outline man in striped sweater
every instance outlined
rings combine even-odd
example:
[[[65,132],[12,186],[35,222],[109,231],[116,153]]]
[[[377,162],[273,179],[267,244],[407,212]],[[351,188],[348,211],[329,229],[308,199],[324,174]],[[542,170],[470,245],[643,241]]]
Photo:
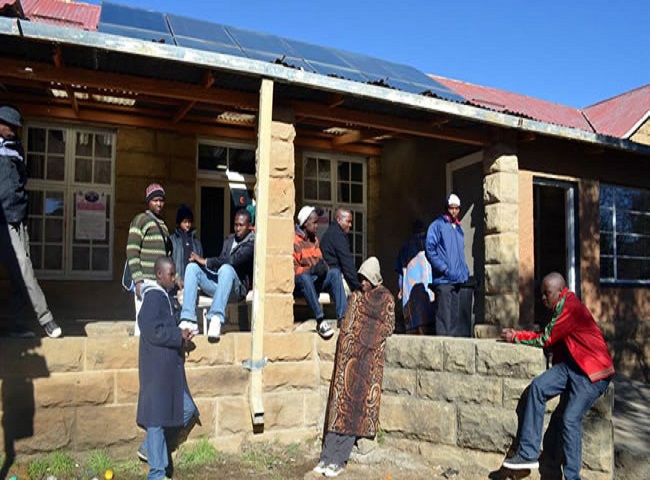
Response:
[[[340,270],[336,268],[329,268],[323,259],[316,234],[318,218],[318,214],[314,206],[304,206],[297,215],[298,222],[295,229],[293,258],[295,277],[295,295],[304,297],[315,316],[317,323],[317,331],[321,337],[326,339],[331,338],[334,332],[327,322],[323,322],[325,315],[318,299],[320,291],[328,291],[332,296],[335,303],[338,321],[343,319],[347,308],[347,299]]]
[[[126,250],[127,260],[135,287],[134,297],[136,316],[134,335],[139,336],[140,331],[137,321],[137,317],[142,303],[141,288],[145,279],[156,281],[155,263],[156,259],[161,256],[171,257],[172,253],[171,241],[167,227],[162,216],[165,200],[165,191],[159,183],[152,183],[145,189],[145,201],[148,207],[146,211],[136,215],[130,224]]]
[[[580,480],[582,433],[582,418],[600,396],[605,392],[614,373],[613,363],[601,331],[591,314],[574,293],[569,291],[561,274],[554,272],[544,277],[542,287],[542,303],[553,312],[553,317],[543,332],[518,331],[508,328],[502,329],[501,338],[505,341],[552,349],[553,367],[535,378],[531,383],[523,415],[520,419],[520,431],[519,447],[515,454],[503,462],[504,467],[514,470],[539,468],[538,458],[540,451],[546,401],[558,395],[567,395],[566,407],[562,417],[562,433],[564,458],[563,471],[565,480]]]

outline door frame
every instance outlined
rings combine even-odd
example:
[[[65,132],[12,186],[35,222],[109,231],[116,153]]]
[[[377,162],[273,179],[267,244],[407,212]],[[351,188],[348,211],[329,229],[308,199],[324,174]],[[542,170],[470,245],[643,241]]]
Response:
[[[537,185],[542,186],[563,189],[565,194],[565,241],[566,249],[565,253],[566,259],[565,265],[566,271],[566,282],[570,290],[580,297],[581,286],[581,280],[579,260],[580,256],[579,249],[579,222],[578,185],[577,181],[563,180],[535,175],[533,178],[533,186]],[[539,230],[534,228],[535,245],[539,245]],[[535,273],[539,265],[538,258],[539,252],[535,248]],[[540,208],[538,202],[536,208]]]

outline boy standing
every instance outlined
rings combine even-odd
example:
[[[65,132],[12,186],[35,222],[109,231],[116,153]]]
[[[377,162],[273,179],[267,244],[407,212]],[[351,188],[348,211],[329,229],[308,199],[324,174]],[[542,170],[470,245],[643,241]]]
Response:
[[[169,257],[159,257],[155,262],[156,282],[145,280],[141,287],[142,305],[138,317],[140,328],[139,361],[139,392],[136,424],[146,429],[146,437],[138,452],[140,458],[147,459],[150,469],[147,480],[160,480],[166,478],[166,471],[169,465],[169,456],[167,440],[182,427],[188,425],[194,416],[198,416],[198,411],[190,395],[184,368],[184,351],[188,349],[192,334],[189,330],[182,330],[177,327],[176,314],[169,293],[175,286],[176,275],[174,263]]]

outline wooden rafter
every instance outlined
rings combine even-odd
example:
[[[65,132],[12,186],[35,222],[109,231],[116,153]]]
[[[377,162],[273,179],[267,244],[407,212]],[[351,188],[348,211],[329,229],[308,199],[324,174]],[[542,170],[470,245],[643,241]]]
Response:
[[[187,103],[183,106],[178,109],[174,115],[172,119],[173,123],[176,124],[197,104],[196,99]],[[205,71],[203,77],[202,82],[202,86],[206,89],[211,88],[214,83],[216,79],[214,75],[211,71]]]
[[[365,131],[357,130],[352,131],[339,136],[332,139],[332,145],[337,146],[360,142],[382,135],[383,134],[376,131],[364,130]]]
[[[72,87],[67,84],[64,89],[72,106],[73,110],[78,117],[79,114],[79,107],[75,93]],[[54,64],[56,68],[61,69],[65,67],[61,46],[57,44],[54,48],[53,59]]]
[[[60,83],[67,86],[80,84],[90,88],[125,90],[138,94],[190,102],[199,102],[207,105],[233,107],[244,110],[256,111],[258,107],[258,94],[189,84],[177,81],[157,80],[129,75],[67,67],[59,68],[49,64],[4,58],[0,78],[4,77]],[[487,135],[464,131],[448,127],[432,127],[430,122],[398,118],[390,115],[373,113],[300,101],[291,101],[281,106],[293,108],[296,118],[314,119],[332,123],[331,126],[340,125],[350,129],[350,125],[383,131],[388,134],[402,134],[453,141],[458,143],[482,146],[489,144],[490,140]]]

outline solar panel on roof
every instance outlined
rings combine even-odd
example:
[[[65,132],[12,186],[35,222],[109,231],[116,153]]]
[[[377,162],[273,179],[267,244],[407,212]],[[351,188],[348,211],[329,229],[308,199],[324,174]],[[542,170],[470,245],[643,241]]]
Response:
[[[141,9],[129,7],[108,2],[103,2],[102,5],[99,24],[109,24],[124,27],[153,31],[169,35],[170,33],[163,13]]]
[[[193,19],[177,15],[167,14],[167,20],[170,28],[173,35],[225,45],[239,49],[239,47],[234,41],[223,25],[212,23],[205,21]]]
[[[171,35],[155,31],[124,27],[110,24],[100,24],[98,27],[98,31],[104,33],[149,41],[166,44],[175,45],[174,39]]]
[[[261,33],[171,14],[165,14],[104,2],[98,29],[101,32],[141,39],[157,41],[202,50],[259,60],[353,81],[383,86],[417,94],[430,93],[447,100],[462,102],[466,100],[443,85],[413,67],[351,52],[347,52],[268,34]]]
[[[212,52],[242,57],[243,54],[240,48],[234,45],[225,45],[221,43],[208,42],[180,36],[174,36],[177,45],[183,47]]]

